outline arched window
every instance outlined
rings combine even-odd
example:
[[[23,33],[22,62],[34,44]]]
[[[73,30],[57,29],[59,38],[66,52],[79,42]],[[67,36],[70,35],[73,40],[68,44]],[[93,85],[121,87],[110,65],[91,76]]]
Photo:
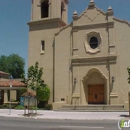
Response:
[[[49,0],[44,0],[41,4],[41,18],[45,18],[49,16]]]
[[[98,38],[94,36],[93,35],[90,39],[89,44],[92,49],[94,49],[98,47]]]

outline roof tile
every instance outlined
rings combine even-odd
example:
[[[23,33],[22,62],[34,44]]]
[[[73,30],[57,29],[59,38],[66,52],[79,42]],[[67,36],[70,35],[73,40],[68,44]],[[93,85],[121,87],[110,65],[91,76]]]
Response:
[[[26,87],[26,85],[22,82],[14,80],[10,81],[10,80],[6,81],[0,81],[0,87],[10,87],[10,82],[12,82],[12,86],[15,87]]]

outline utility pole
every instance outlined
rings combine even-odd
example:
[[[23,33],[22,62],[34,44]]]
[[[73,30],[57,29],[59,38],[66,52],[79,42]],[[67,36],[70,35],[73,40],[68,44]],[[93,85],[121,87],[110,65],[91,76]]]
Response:
[[[9,115],[11,115],[11,94],[12,82],[13,77],[11,75],[10,78],[10,97],[9,110]]]

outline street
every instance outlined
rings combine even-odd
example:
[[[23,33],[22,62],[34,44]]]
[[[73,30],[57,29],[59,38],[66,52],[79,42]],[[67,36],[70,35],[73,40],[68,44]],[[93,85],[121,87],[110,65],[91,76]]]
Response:
[[[102,120],[98,121],[94,120],[57,120],[43,119],[27,118],[23,118],[5,117],[0,117],[0,130],[119,130],[117,124],[118,121],[106,120]],[[124,128],[124,130],[126,130],[130,129],[130,128]]]

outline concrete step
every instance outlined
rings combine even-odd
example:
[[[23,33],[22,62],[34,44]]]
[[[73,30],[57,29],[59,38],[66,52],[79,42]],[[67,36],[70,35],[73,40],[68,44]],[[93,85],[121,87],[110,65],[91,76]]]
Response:
[[[59,110],[62,111],[128,111],[124,109],[124,105],[77,105],[79,106],[73,105],[63,105],[61,109]]]

